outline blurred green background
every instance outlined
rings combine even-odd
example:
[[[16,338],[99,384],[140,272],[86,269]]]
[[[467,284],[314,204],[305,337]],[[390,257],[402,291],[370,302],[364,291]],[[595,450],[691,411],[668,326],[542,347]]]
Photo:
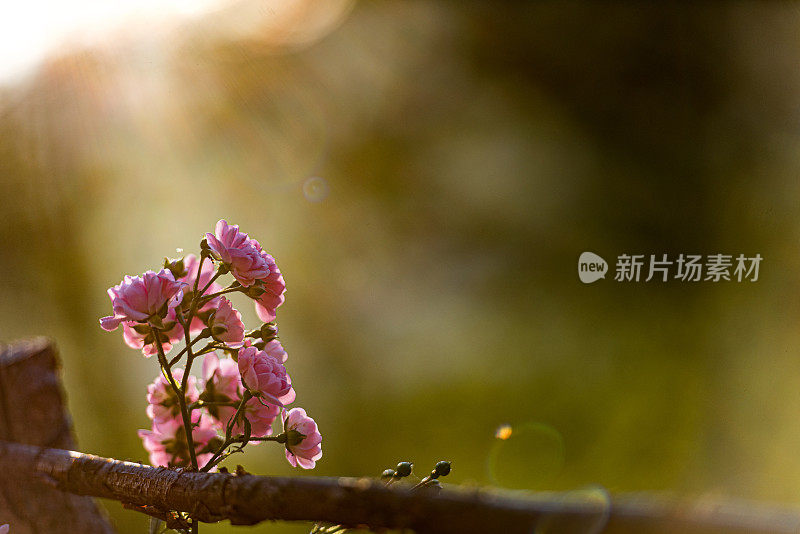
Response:
[[[324,457],[313,473],[292,471],[278,447],[260,446],[230,460],[260,474],[373,476],[407,458],[423,473],[441,458],[454,462],[449,482],[544,490],[571,490],[597,484],[615,492],[665,490],[688,496],[726,496],[797,504],[800,500],[800,210],[800,13],[794,4],[749,3],[669,6],[601,3],[299,2],[292,16],[279,17],[251,2],[235,3],[155,37],[51,55],[31,76],[0,88],[0,340],[47,334],[60,344],[68,397],[81,450],[122,459],[146,460],[135,430],[146,426],[144,388],[157,373],[157,364],[124,345],[120,333],[103,333],[96,320],[111,311],[105,289],[174,255],[177,246],[191,253],[220,217],[240,225],[273,253],[289,285],[278,323],[299,401],[322,430]],[[595,251],[612,263],[618,254],[760,254],[764,257],[758,282],[728,283],[579,283],[575,263],[583,250]],[[122,532],[144,532],[146,518],[108,501],[105,505]],[[255,526],[250,532],[305,532],[309,525],[275,524]],[[507,423],[515,429],[507,442],[494,438],[496,428]],[[252,307],[240,300],[247,324],[257,324]],[[202,530],[222,533],[237,530],[223,523]]]

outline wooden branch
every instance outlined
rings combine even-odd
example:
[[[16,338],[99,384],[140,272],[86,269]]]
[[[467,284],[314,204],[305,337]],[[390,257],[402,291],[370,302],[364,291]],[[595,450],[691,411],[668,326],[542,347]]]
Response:
[[[58,374],[59,363],[55,349],[46,339],[39,338],[6,346],[0,344],[0,439],[36,446],[68,448],[75,448],[76,444],[71,429],[71,421],[65,409],[63,393]],[[53,532],[77,532],[109,534],[114,531],[106,517],[91,498],[67,494],[43,485],[29,476],[18,478],[10,477],[0,471],[0,524],[11,522],[14,534]]]
[[[586,534],[679,533],[694,534],[772,534],[800,532],[800,513],[796,510],[760,507],[751,504],[704,501],[686,502],[648,496],[604,501],[567,494],[528,494],[447,488],[439,494],[413,492],[401,487],[386,488],[381,482],[367,479],[306,477],[288,478],[175,471],[68,451],[75,446],[57,373],[58,361],[54,348],[45,340],[40,339],[0,348],[0,524],[11,521],[13,534],[52,532],[111,533],[111,527],[90,496],[115,500],[130,508],[146,509],[149,514],[170,518],[169,511],[187,512],[202,522],[226,520],[243,525],[269,520],[319,521],[378,529],[412,529],[419,533]]]
[[[796,511],[755,507],[750,505],[715,503],[689,503],[666,500],[629,498],[613,504],[566,498],[562,495],[552,494],[529,498],[487,491],[446,489],[439,494],[412,492],[405,488],[387,488],[377,481],[367,479],[308,477],[290,478],[176,471],[67,451],[0,441],[0,471],[13,480],[35,479],[66,492],[99,497],[166,510],[185,511],[201,521],[212,522],[227,519],[236,525],[252,524],[267,520],[294,520],[321,521],[374,528],[408,528],[420,533],[476,533],[499,532],[504,534],[557,533],[659,533],[676,532],[694,534],[730,533],[767,534],[797,532],[800,528],[800,515]]]

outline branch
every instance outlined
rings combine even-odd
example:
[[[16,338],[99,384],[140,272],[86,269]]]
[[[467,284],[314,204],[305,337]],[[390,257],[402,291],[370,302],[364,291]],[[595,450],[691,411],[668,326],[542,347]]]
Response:
[[[387,488],[377,481],[368,479],[305,477],[293,478],[190,472],[159,468],[58,449],[49,449],[0,441],[0,471],[11,480],[37,478],[60,490],[168,510],[186,511],[199,521],[212,522],[228,519],[234,524],[247,525],[267,520],[298,520],[331,522],[353,527],[412,529],[419,533],[478,533],[585,532],[630,533],[654,532],[770,534],[796,532],[800,529],[800,515],[794,511],[719,503],[691,503],[653,499],[627,499],[613,504],[581,501],[554,494],[526,498],[488,491],[447,489],[438,494],[410,491],[406,488]]]

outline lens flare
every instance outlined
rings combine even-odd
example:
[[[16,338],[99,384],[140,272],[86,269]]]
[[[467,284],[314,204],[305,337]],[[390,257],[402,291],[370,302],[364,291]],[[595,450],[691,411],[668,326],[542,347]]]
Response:
[[[513,430],[511,425],[506,424],[499,426],[495,433],[495,437],[498,439],[503,440],[509,439],[511,437]]]
[[[324,201],[327,197],[330,191],[330,188],[327,181],[323,178],[319,177],[313,177],[306,179],[302,186],[302,191],[305,198],[310,202],[318,203]]]
[[[565,446],[561,434],[552,427],[542,423],[531,422],[520,425],[502,425],[496,432],[497,439],[494,443],[488,458],[488,468],[490,480],[496,485],[515,489],[544,489],[553,478],[559,474],[564,464]]]

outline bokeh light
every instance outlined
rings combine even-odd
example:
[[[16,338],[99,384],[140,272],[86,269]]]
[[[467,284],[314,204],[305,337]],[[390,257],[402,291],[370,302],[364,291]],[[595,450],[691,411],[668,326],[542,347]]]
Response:
[[[529,422],[513,426],[513,431],[509,432],[510,426],[501,427],[502,431],[497,434],[498,440],[494,443],[488,458],[489,475],[493,483],[503,487],[518,489],[545,489],[560,472],[564,464],[566,452],[564,440],[556,429],[543,423]]]

